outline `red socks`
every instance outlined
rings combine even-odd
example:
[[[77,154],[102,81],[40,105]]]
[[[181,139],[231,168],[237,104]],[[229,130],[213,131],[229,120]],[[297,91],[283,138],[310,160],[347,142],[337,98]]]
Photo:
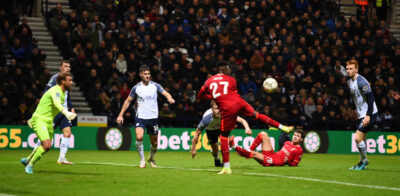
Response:
[[[250,147],[250,150],[253,151],[259,146],[262,141],[262,137],[260,132],[252,143]]]
[[[252,151],[248,151],[238,146],[237,145],[235,149],[241,157],[242,156],[243,156],[247,158],[252,158],[253,156],[253,155]]]
[[[256,119],[257,119],[269,125],[273,126],[277,128],[279,128],[280,123],[279,123],[271,118],[263,114],[257,113]]]
[[[221,147],[221,151],[223,162],[224,163],[230,162],[229,161],[229,152],[228,137],[223,137],[221,134],[220,137]]]

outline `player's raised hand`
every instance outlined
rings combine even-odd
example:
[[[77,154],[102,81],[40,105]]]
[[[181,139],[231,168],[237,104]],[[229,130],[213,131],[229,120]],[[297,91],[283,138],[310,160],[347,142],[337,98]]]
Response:
[[[366,115],[364,118],[362,125],[364,127],[365,127],[369,124],[370,120],[370,116]]]
[[[123,124],[124,118],[122,116],[118,116],[116,121],[118,125],[119,124]]]
[[[252,130],[250,129],[246,129],[245,132],[247,135],[252,135]]]
[[[194,159],[196,155],[196,149],[191,149],[191,151],[190,151],[192,155],[192,159]]]
[[[75,113],[70,112],[66,109],[64,109],[66,108],[62,109],[61,113],[69,120],[71,121],[72,120],[76,118],[77,116],[77,114]]]

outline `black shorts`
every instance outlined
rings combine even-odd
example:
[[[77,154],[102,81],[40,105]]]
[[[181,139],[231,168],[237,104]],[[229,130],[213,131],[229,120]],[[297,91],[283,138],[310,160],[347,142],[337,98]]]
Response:
[[[376,113],[371,115],[369,124],[365,127],[362,126],[362,125],[364,118],[358,119],[357,124],[357,130],[362,131],[360,132],[366,133],[372,129],[375,122],[376,122],[378,115],[378,113]]]
[[[60,129],[61,130],[62,130],[67,127],[72,127],[72,125],[71,121],[70,121],[61,113],[60,113],[54,118],[53,123],[53,128],[56,129],[59,125]]]
[[[152,135],[157,135],[158,133],[158,119],[141,119],[137,117],[135,119],[135,127],[140,127],[147,130],[147,134]]]
[[[220,134],[220,130],[206,130],[207,137],[208,139],[208,143],[211,144],[218,143],[218,139]]]

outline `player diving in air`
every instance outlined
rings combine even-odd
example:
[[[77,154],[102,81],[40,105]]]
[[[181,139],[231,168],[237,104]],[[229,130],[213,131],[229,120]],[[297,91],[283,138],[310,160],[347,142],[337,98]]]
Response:
[[[283,131],[288,133],[292,131],[293,127],[286,126],[281,124],[267,116],[259,113],[254,110],[254,108],[241,98],[237,91],[237,83],[235,79],[229,75],[231,70],[226,62],[218,62],[217,65],[219,73],[209,78],[204,84],[198,93],[198,97],[203,100],[215,100],[221,113],[221,122],[220,127],[221,133],[220,137],[221,143],[221,150],[224,166],[219,174],[231,174],[232,172],[230,167],[228,138],[230,133],[236,124],[238,114],[246,116],[250,116],[263,122],[268,125],[276,127]]]

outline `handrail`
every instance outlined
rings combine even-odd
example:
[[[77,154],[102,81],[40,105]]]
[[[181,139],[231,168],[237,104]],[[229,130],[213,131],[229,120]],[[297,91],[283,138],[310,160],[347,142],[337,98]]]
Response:
[[[41,13],[44,15],[46,15],[48,11],[48,0],[41,0]]]

